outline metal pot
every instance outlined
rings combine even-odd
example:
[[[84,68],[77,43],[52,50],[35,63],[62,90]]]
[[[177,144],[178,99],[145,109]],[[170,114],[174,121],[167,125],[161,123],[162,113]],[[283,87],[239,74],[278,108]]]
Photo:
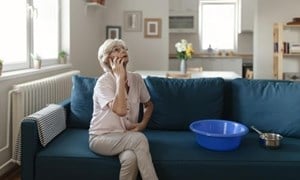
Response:
[[[263,133],[257,129],[253,126],[251,126],[252,129],[256,131],[259,135],[259,140],[260,144],[269,149],[278,149],[280,146],[280,141],[281,141],[283,137],[279,134],[275,133]]]

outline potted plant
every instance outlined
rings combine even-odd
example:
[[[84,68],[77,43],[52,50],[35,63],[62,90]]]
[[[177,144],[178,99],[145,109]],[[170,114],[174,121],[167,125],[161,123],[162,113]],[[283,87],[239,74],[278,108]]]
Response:
[[[1,58],[0,60],[0,77],[2,74],[3,64],[3,60]]]
[[[67,60],[67,53],[64,51],[60,51],[58,57],[59,55],[59,63],[62,64],[66,64]]]
[[[41,60],[40,56],[39,56],[36,54],[31,54],[31,56],[33,63],[33,67],[37,69],[40,69],[41,67]]]

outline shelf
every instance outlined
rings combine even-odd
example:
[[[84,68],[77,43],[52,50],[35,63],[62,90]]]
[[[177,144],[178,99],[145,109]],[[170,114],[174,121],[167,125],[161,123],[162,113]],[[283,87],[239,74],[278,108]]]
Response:
[[[298,25],[283,25],[283,28],[286,29],[296,28],[300,28],[300,24],[296,24]]]
[[[280,23],[276,23],[274,24],[273,25],[273,44],[274,48],[273,57],[273,74],[275,78],[280,80],[284,79],[283,70],[284,59],[287,58],[293,58],[296,60],[300,59],[300,53],[284,53],[286,52],[290,52],[287,40],[283,35],[283,34],[287,35],[287,33],[291,33],[291,31],[297,31],[298,34],[300,29],[300,24],[290,24]]]
[[[300,53],[298,54],[283,54],[284,57],[290,57],[299,58],[300,57]]]
[[[104,7],[106,6],[99,4],[101,3],[93,2],[86,2],[86,5],[89,6],[95,6],[100,7]]]
[[[251,54],[243,54],[233,53],[233,55],[227,55],[229,56],[223,55],[219,55],[213,54],[211,55],[207,53],[196,53],[198,54],[193,54],[193,58],[191,59],[200,58],[208,58],[225,59],[236,58],[249,59],[253,59],[253,55]],[[176,55],[177,54],[169,54],[169,59],[178,59]]]

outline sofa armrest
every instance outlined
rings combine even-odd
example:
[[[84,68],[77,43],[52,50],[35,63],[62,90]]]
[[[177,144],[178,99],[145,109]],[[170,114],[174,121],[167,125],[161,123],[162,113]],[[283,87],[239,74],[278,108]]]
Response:
[[[22,180],[32,180],[34,179],[35,169],[35,160],[36,154],[42,147],[40,143],[38,133],[36,121],[27,119],[29,120],[26,120],[22,121],[21,126],[21,142],[22,146],[21,167],[21,172]]]
[[[22,151],[21,160],[21,172],[22,180],[33,180],[35,175],[35,160],[37,152],[39,152],[43,147],[39,138],[38,128],[37,121],[33,119],[24,119],[21,124],[21,153]],[[70,111],[70,99],[67,99],[59,103],[65,110],[66,114],[66,118],[67,118]]]

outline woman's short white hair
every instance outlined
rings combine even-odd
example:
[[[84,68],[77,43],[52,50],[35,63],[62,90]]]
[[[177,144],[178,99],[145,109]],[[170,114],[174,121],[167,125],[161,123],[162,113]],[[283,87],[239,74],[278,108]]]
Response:
[[[114,47],[119,46],[126,48],[127,48],[125,42],[123,40],[119,39],[108,39],[99,47],[98,54],[98,59],[100,63],[101,66],[105,72],[107,72],[111,71],[110,63],[109,62],[108,57]]]

